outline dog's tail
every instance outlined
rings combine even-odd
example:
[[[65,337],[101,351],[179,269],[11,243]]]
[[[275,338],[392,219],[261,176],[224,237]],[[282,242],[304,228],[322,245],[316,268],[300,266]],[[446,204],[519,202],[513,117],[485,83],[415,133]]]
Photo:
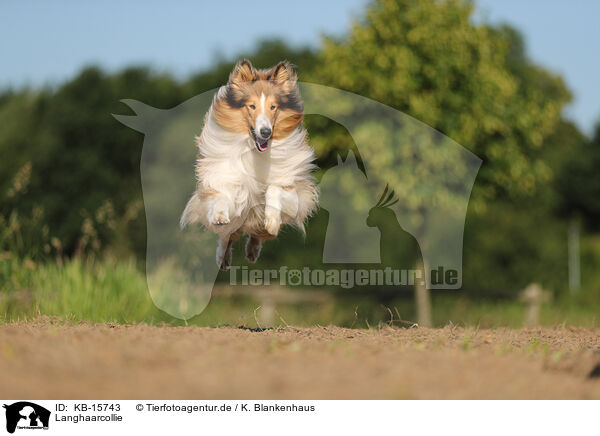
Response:
[[[180,228],[182,229],[189,225],[200,221],[201,200],[197,192],[195,192],[190,199],[187,204],[180,219]]]

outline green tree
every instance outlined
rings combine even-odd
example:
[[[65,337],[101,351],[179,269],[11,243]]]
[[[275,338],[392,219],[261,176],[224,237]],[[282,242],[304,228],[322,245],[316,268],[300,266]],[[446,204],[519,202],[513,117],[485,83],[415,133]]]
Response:
[[[552,179],[561,172],[566,145],[578,142],[581,135],[573,125],[570,133],[560,114],[571,97],[561,78],[532,63],[527,57],[523,40],[517,30],[505,25],[499,27],[473,22],[473,2],[457,0],[433,1],[399,0],[374,0],[369,4],[364,18],[355,22],[347,36],[325,39],[318,66],[308,80],[343,89],[371,98],[404,112],[440,131],[483,159],[471,197],[464,242],[464,269],[465,287],[480,294],[514,295],[530,281],[538,280],[556,290],[566,283],[565,225],[552,216],[558,199]],[[311,131],[312,140],[318,151],[353,147],[346,132],[321,120]],[[371,132],[375,141],[381,135]],[[380,169],[386,171],[384,161]],[[436,177],[435,172],[425,177]]]
[[[50,237],[54,237],[64,254],[71,254],[83,250],[108,248],[121,254],[132,252],[143,259],[146,235],[139,170],[142,142],[140,134],[120,124],[110,114],[127,111],[120,99],[134,99],[161,109],[171,108],[200,93],[208,91],[224,84],[235,60],[220,60],[216,65],[180,83],[167,74],[159,74],[147,68],[134,67],[109,75],[97,67],[86,68],[71,80],[55,88],[36,90],[6,91],[0,95],[0,153],[4,156],[0,163],[0,234],[16,234],[11,228],[20,227],[19,239],[30,241],[16,244],[8,241],[16,238],[7,236],[0,241],[0,249],[16,250],[22,255],[40,254],[47,250]],[[297,63],[299,69],[311,68],[316,57],[310,49],[290,47],[278,39],[259,43],[254,50],[239,55],[251,58],[257,66],[268,67],[287,57]]]
[[[561,110],[570,97],[561,78],[530,63],[525,57],[522,40],[516,31],[506,26],[497,28],[484,24],[473,24],[471,2],[458,0],[436,1],[396,0],[375,0],[368,6],[365,18],[354,23],[349,34],[339,39],[329,38],[325,40],[319,67],[309,79],[361,94],[402,111],[440,131],[478,155],[484,162],[479,174],[473,200],[479,208],[486,206],[481,200],[500,197],[533,196],[538,188],[550,180],[551,173],[548,167],[539,157],[544,141],[561,118]],[[325,133],[317,142],[326,143],[328,137]]]
[[[560,194],[560,200],[559,209],[561,213],[569,216],[582,218],[589,229],[596,232],[600,231],[600,123],[598,123],[592,139],[586,141],[572,126],[564,128],[561,136],[563,164],[558,168],[555,187]]]

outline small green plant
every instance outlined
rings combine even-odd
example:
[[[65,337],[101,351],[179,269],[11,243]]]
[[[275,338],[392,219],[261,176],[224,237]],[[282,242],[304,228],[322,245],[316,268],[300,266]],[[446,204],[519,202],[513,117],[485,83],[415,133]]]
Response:
[[[463,351],[467,351],[472,348],[472,336],[468,334],[466,334],[463,338],[461,342],[461,348]]]

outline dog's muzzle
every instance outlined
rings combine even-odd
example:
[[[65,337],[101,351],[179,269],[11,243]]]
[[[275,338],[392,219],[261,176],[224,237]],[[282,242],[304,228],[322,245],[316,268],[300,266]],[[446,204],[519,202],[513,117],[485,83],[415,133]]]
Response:
[[[254,128],[250,127],[250,130],[255,143],[256,148],[259,152],[263,152],[268,149],[268,145],[270,138],[272,132],[271,129],[265,128],[260,129],[260,135],[257,135]],[[269,133],[266,135],[264,134]]]

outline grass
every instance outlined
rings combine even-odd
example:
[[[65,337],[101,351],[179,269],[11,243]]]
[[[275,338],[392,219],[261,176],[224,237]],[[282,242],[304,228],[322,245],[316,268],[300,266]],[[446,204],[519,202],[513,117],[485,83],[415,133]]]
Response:
[[[203,313],[187,321],[176,319],[156,308],[148,292],[145,276],[132,260],[124,261],[111,258],[100,260],[87,260],[76,258],[62,262],[36,263],[6,254],[0,256],[0,323],[31,319],[40,315],[54,316],[74,321],[159,324],[215,326],[224,325],[255,327],[269,325],[267,321],[261,320],[261,302],[251,296],[239,297],[214,297]],[[282,304],[276,306],[271,325],[284,326],[335,325],[358,328],[374,328],[390,324],[390,313],[401,314],[405,321],[399,322],[396,316],[392,324],[398,326],[410,325],[406,320],[414,320],[414,307],[412,299],[405,296],[383,305],[373,298],[358,295],[349,290],[347,296],[320,303]],[[525,309],[522,303],[515,301],[502,301],[470,300],[454,291],[434,294],[432,300],[434,322],[436,326],[453,325],[488,327],[522,327]],[[595,327],[600,306],[589,302],[598,300],[584,296],[572,299],[562,298],[542,307],[539,322],[543,325],[566,325]]]
[[[478,326],[482,328],[504,327],[518,328],[524,326],[525,308],[524,304],[518,301],[502,300],[498,301],[472,300],[459,296],[445,295],[432,299],[434,325],[445,325],[451,322],[456,325],[469,326]],[[542,305],[539,320],[539,325],[550,326],[556,326],[560,325],[582,327],[598,327],[597,319],[600,312],[600,303],[590,303],[586,298],[565,296],[554,301],[550,304]]]
[[[0,313],[8,320],[21,319],[38,315],[58,316],[75,320],[83,320],[95,322],[107,322],[130,323],[145,321],[162,321],[167,319],[155,307],[148,294],[145,278],[136,267],[133,261],[119,261],[111,259],[100,261],[87,261],[77,258],[61,263],[36,264],[32,262],[9,258],[0,262],[0,274],[3,282],[0,298]]]

